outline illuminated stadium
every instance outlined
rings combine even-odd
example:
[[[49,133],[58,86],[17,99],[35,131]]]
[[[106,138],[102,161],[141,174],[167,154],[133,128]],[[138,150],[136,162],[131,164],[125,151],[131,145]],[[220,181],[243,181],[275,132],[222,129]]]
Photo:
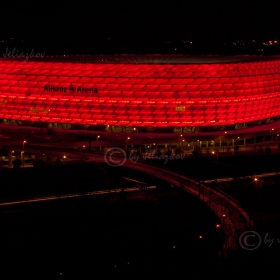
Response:
[[[202,137],[204,132],[211,139],[222,132],[238,135],[247,132],[254,136],[277,127],[280,114],[280,56],[198,56],[176,55],[97,55],[95,56],[69,56],[37,58],[28,60],[8,58],[0,60],[0,117],[2,125],[15,126],[55,128],[107,132],[130,132],[134,130],[145,133],[186,133],[190,136],[199,132]]]

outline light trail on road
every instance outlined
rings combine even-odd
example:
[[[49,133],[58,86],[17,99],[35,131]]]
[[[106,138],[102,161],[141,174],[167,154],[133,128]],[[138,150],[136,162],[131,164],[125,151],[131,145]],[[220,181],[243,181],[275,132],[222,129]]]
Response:
[[[0,206],[10,206],[24,204],[29,203],[42,202],[58,200],[64,199],[81,197],[90,196],[101,195],[117,193],[126,192],[133,192],[141,190],[141,189],[134,187],[130,187],[132,188],[121,188],[109,190],[102,190],[84,193],[79,193],[53,196],[48,196],[37,198],[33,198],[21,200],[5,202],[0,202]],[[147,189],[156,189],[156,186],[148,186]]]

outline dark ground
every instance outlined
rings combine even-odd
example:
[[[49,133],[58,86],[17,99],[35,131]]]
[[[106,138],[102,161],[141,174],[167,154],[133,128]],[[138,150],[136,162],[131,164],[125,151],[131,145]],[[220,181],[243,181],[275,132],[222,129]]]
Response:
[[[97,279],[103,279],[100,275],[107,276],[119,276],[134,279],[141,275],[147,279],[154,275],[163,275],[167,273],[178,274],[185,273],[190,276],[197,273],[198,266],[203,265],[208,266],[209,261],[213,261],[221,247],[222,237],[222,230],[214,228],[218,220],[208,208],[181,190],[155,190],[141,191],[133,194],[123,193],[67,200],[61,200],[57,202],[34,204],[2,208],[1,213],[1,279],[57,279],[62,272],[63,279],[86,279],[91,276]],[[199,235],[203,235],[203,239],[199,239]]]
[[[174,279],[202,279],[206,275],[220,279],[234,279],[244,277],[259,279],[273,279],[273,273],[278,273],[279,260],[280,234],[278,223],[280,215],[279,204],[279,177],[263,180],[262,188],[256,188],[248,178],[211,186],[221,189],[236,198],[252,216],[255,222],[256,228],[262,239],[262,245],[255,250],[249,251],[234,252],[225,258],[217,258],[217,252],[220,248],[222,233],[215,228],[217,220],[205,205],[201,205],[197,200],[179,189],[170,189],[168,185],[152,177],[128,170],[122,167],[115,168],[102,164],[89,164],[54,167],[1,170],[1,201],[16,196],[22,198],[31,195],[53,194],[58,195],[70,192],[83,192],[122,186],[126,187],[136,186],[131,183],[123,184],[122,175],[157,186],[157,190],[132,194],[123,193],[96,197],[83,197],[73,199],[1,208],[1,275],[0,279],[16,279],[26,277],[30,279],[86,279],[87,275],[101,280],[103,278],[97,275],[118,276],[129,279],[141,278],[154,279],[168,275]],[[210,179],[244,174],[248,175],[261,172],[279,171],[279,155],[258,155],[219,158],[219,164],[213,164],[213,159],[205,157],[174,161],[168,167],[194,178]],[[275,243],[264,241],[267,233],[267,239],[273,239]],[[205,237],[201,240],[197,238],[201,233]]]

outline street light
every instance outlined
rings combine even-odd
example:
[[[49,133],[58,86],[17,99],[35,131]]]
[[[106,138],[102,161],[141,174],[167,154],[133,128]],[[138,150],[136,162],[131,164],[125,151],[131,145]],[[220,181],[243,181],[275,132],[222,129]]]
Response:
[[[272,131],[274,131],[274,129],[273,127],[270,131],[270,148],[272,144],[272,137],[273,139]]]
[[[139,151],[140,151],[138,141],[138,129],[134,127],[133,130],[133,131],[137,133],[136,140],[136,145]]]
[[[225,131],[223,135],[223,154],[224,152],[224,142],[225,134],[227,134],[227,131]]]
[[[24,150],[24,145],[28,142],[25,140],[23,140],[23,148]]]
[[[125,146],[126,152],[128,150],[127,147],[127,141],[130,140],[130,137],[126,137],[126,148]]]
[[[182,133],[179,137],[179,149],[181,146],[181,137],[183,137]]]
[[[100,135],[98,135],[97,138],[97,143],[100,138]],[[100,148],[100,152],[101,150],[101,146],[99,146]]]
[[[107,125],[108,130],[112,132],[112,127],[109,125]]]
[[[24,139],[22,145],[23,143],[23,150],[21,154],[22,154],[22,167],[24,167],[24,156],[25,150],[24,152],[25,144],[28,142],[25,140]]]
[[[238,135],[237,139],[234,144],[234,150],[237,154],[238,149],[239,151],[239,145],[238,147],[239,143],[240,142],[238,142],[240,138]]]
[[[86,160],[84,158],[84,150],[86,146],[84,144],[82,147],[82,161]]]
[[[218,162],[218,153],[215,153],[215,151],[212,151],[213,156],[214,158],[216,154],[216,159]]]
[[[262,181],[255,177],[254,179],[255,185],[257,188],[259,185],[260,190],[262,187]]]

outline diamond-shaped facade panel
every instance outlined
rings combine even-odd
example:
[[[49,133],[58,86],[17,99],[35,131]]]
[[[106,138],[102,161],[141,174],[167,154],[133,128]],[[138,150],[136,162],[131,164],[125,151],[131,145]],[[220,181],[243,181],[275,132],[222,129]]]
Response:
[[[121,125],[134,126],[198,126],[225,125],[255,121],[266,118],[280,115],[280,58],[276,58],[244,60],[220,61],[216,58],[210,63],[206,60],[189,62],[185,60],[163,59],[150,62],[148,58],[142,61],[136,57],[134,62],[125,59],[103,62],[90,61],[85,63],[61,61],[40,61],[0,60],[0,100],[1,118],[37,121],[39,120],[83,124]]]

